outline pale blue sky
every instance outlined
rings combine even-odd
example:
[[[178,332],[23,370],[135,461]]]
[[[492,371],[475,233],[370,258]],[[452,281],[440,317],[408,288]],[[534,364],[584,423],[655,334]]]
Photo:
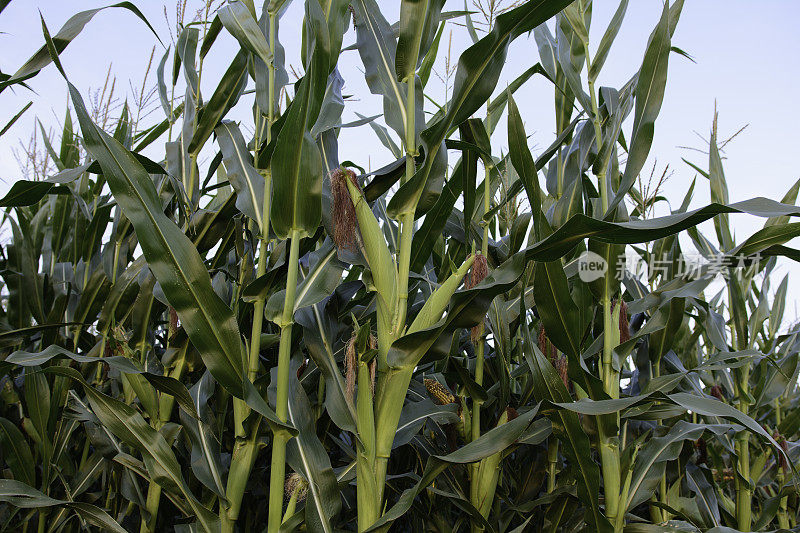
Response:
[[[732,202],[760,195],[778,199],[800,175],[794,160],[800,139],[791,107],[800,79],[800,34],[795,27],[800,19],[800,2],[789,0],[687,0],[672,43],[693,56],[696,64],[675,54],[671,55],[667,91],[656,129],[651,158],[657,156],[659,171],[668,163],[674,173],[666,185],[666,196],[677,206],[696,172],[680,160],[683,156],[705,169],[707,157],[679,146],[705,147],[695,131],[707,139],[716,99],[719,114],[720,138],[725,138],[743,126],[749,125],[725,150],[725,168]],[[86,95],[89,89],[102,87],[109,64],[118,79],[117,90],[127,90],[129,77],[138,85],[153,44],[157,46],[155,64],[165,51],[145,26],[127,10],[111,9],[100,13],[60,57],[73,83]],[[46,125],[59,128],[67,101],[65,84],[51,65],[29,83],[38,94],[17,88],[0,93],[0,124],[31,99],[35,105],[0,141],[0,195],[21,175],[10,149],[22,138],[28,139],[37,115]],[[111,3],[92,0],[13,0],[0,17],[0,70],[12,74],[43,42],[39,14],[40,10],[53,34],[74,12]],[[631,0],[627,15],[599,81],[619,88],[639,66],[647,38],[661,12],[661,0]],[[551,144],[553,137],[552,87],[542,78],[534,78],[515,95],[535,152]],[[344,92],[359,99],[347,105],[343,121],[355,120],[354,110],[366,115],[380,113],[380,99],[367,92],[356,51],[343,54],[340,66],[346,84]],[[339,156],[376,169],[392,157],[379,143],[368,126],[342,132]],[[207,99],[239,46],[224,30],[205,62],[201,85]],[[499,89],[538,60],[535,42],[523,36],[513,44]],[[290,64],[298,65],[299,32],[303,1],[295,0],[283,17],[280,34]],[[161,0],[134,0],[167,44],[170,40]],[[596,44],[618,3],[614,0],[595,0],[591,39]],[[453,61],[469,43],[465,29],[451,24]],[[739,216],[732,217],[740,239],[760,227],[762,220]],[[692,206],[698,207],[708,202],[708,183],[700,177]],[[250,97],[233,111],[232,118],[251,124]],[[390,22],[397,21],[399,1],[377,0]],[[800,269],[784,261],[778,270],[793,273],[792,288],[800,288]],[[430,96],[442,101],[445,87],[435,76],[429,85]],[[495,140],[500,148],[505,146],[505,117],[498,126]],[[447,0],[445,10],[463,10],[463,0]],[[159,108],[142,125],[146,127],[163,117]],[[190,15],[200,6],[200,0],[190,0]],[[345,37],[345,45],[354,42],[353,28]],[[174,21],[174,2],[167,2],[169,14]],[[443,75],[444,61],[439,61],[434,69]],[[786,315],[797,317],[794,307]],[[441,45],[447,46],[448,30]]]

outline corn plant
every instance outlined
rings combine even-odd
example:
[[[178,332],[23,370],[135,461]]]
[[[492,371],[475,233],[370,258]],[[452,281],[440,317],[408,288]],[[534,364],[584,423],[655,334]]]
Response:
[[[141,113],[124,104],[113,121],[100,120],[60,63],[70,44],[103,8],[79,12],[52,35],[42,14],[43,46],[13,73],[0,76],[0,90],[34,88],[39,70],[58,69],[71,99],[58,136],[39,128],[52,176],[17,180],[0,202],[5,211],[0,316],[0,518],[3,530],[222,531],[583,531],[611,532],[792,530],[798,528],[799,328],[785,320],[789,280],[773,281],[778,263],[800,257],[786,242],[799,235],[796,182],[779,202],[763,198],[730,203],[714,117],[706,162],[686,162],[698,176],[687,191],[654,191],[641,185],[672,61],[685,54],[672,42],[684,2],[665,3],[640,60],[617,88],[597,83],[629,5],[622,0],[598,43],[590,42],[592,0],[529,0],[508,6],[403,0],[394,25],[374,0],[304,0],[298,77],[292,84],[279,29],[288,1],[230,0],[219,7],[206,2],[192,23],[180,16],[175,39],[155,35],[165,45],[155,73],[161,118],[146,127]],[[556,125],[550,144],[534,157],[518,103],[534,75],[552,86]],[[382,102],[382,114],[344,123],[345,111],[362,111],[343,92],[340,58],[349,51],[359,59],[367,89]],[[473,43],[461,52],[444,101],[434,92],[431,73],[446,52],[441,38],[448,30],[465,31]],[[239,47],[210,96],[201,92],[204,61],[223,31],[234,37]],[[367,172],[371,154],[339,140],[344,127],[377,136],[395,160]],[[540,56],[507,83],[509,46],[518,40]],[[761,230],[736,240],[729,218],[738,213],[767,219]],[[709,182],[712,204],[691,209],[697,179]],[[252,123],[230,120],[241,105],[252,106]],[[132,2],[108,6],[125,9],[156,33]],[[625,256],[651,265],[644,274],[626,267]],[[700,232],[705,221],[713,221],[716,242]],[[704,261],[689,269],[690,245]],[[683,200],[665,208],[666,196]]]

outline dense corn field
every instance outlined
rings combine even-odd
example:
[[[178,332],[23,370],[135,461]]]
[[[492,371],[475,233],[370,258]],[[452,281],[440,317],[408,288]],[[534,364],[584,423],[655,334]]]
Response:
[[[201,531],[668,532],[797,530],[798,517],[800,326],[783,320],[789,281],[772,276],[777,262],[800,259],[786,243],[800,234],[797,182],[782,197],[730,203],[715,119],[703,157],[690,163],[698,178],[668,206],[660,188],[644,181],[672,58],[686,54],[671,42],[684,2],[665,3],[627,82],[616,88],[596,84],[629,5],[622,0],[599,42],[589,42],[592,0],[526,0],[495,13],[476,30],[475,12],[445,0],[400,0],[400,21],[387,20],[377,0],[304,0],[300,70],[291,74],[277,32],[287,0],[230,0],[182,23],[154,59],[158,111],[141,121],[125,104],[111,120],[88,105],[60,61],[86,24],[102,24],[103,10],[82,11],[54,32],[42,18],[42,47],[13,73],[0,74],[0,91],[28,91],[41,69],[60,70],[70,99],[60,132],[43,138],[53,172],[15,182],[0,201],[6,238],[0,249],[0,529],[4,531]],[[533,76],[550,83],[556,120],[550,145],[532,150],[518,101]],[[358,55],[368,90],[383,99],[383,114],[343,124],[343,111],[359,110],[359,102],[345,94],[337,63],[344,49]],[[203,60],[224,33],[241,45],[211,94],[200,94]],[[396,161],[371,172],[362,146],[338,141],[344,128],[379,137]],[[451,52],[456,69],[446,102],[426,92],[434,61]],[[513,83],[499,84],[511,41],[528,41],[531,62]],[[474,43],[462,50],[448,50],[442,32],[451,24],[465,25]],[[756,232],[734,236],[729,218],[737,212],[759,220]],[[152,25],[132,3],[123,2],[108,9],[126,10],[132,24]],[[251,123],[230,121],[231,109],[242,102],[252,107]],[[693,203],[694,188],[709,187],[711,204]]]

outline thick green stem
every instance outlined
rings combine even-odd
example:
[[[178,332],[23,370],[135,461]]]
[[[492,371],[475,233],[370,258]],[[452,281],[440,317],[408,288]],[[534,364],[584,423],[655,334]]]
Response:
[[[548,477],[547,492],[551,493],[555,490],[557,470],[558,457],[559,443],[557,439],[551,436],[548,443]]]
[[[778,524],[780,528],[785,529],[791,528],[788,517],[788,496],[783,496],[780,500],[779,509],[777,514]],[[781,491],[785,482],[784,474],[782,468],[778,465],[777,470],[776,480],[778,488],[778,491]]]
[[[140,533],[151,533],[156,531],[157,521],[162,489],[160,485],[152,481],[149,485],[146,500],[146,509],[149,515],[149,519],[146,522],[143,518],[140,525]],[[175,397],[168,394],[160,394],[159,399],[159,419],[153,422],[155,429],[159,430],[162,427],[170,420],[175,401]],[[182,348],[177,358],[176,363],[169,375],[169,377],[180,380],[184,372],[186,360],[186,351],[188,348],[188,341]]]
[[[605,505],[606,518],[613,524],[616,523],[619,510],[621,472],[620,465],[620,456],[618,444],[614,438],[603,435],[601,430],[600,441],[600,446],[601,468],[603,476]]]
[[[413,228],[415,215],[413,211],[402,215],[399,220],[400,226],[400,248],[398,258],[397,298],[393,328],[395,338],[400,335],[405,325],[408,295],[408,284],[410,269],[411,246],[413,239]],[[415,157],[417,153],[414,105],[415,107],[415,85],[413,77],[411,80],[406,80],[407,86],[405,146],[405,173],[401,180],[402,185],[407,182],[413,177],[415,171]]]
[[[158,515],[158,511],[160,504],[161,493],[162,491],[161,486],[154,482],[151,482],[148,488],[148,491],[146,499],[146,509],[149,515],[149,519],[146,522],[143,518],[140,525],[140,533],[151,533],[156,531],[156,526]]]
[[[413,374],[413,368],[406,368],[392,369],[387,372],[375,409],[376,438],[375,479],[375,489],[378,495],[377,501],[381,504],[383,497],[388,460],[407,391]]]
[[[237,438],[234,447],[226,488],[226,497],[228,504],[227,508],[220,507],[220,516],[223,532],[230,533],[234,531],[241,507],[242,500],[258,449],[257,438],[261,418],[257,417],[254,421],[248,438]],[[282,502],[283,490],[281,485],[280,496]]]
[[[38,520],[38,526],[37,533],[45,533],[47,524],[47,511],[44,509],[39,511]]]
[[[408,303],[408,283],[410,272],[411,245],[413,241],[413,235],[414,213],[400,216],[400,249],[398,259],[398,263],[397,300],[395,310],[395,318],[393,325],[393,337],[396,338],[401,335],[405,325]],[[406,174],[413,173],[413,158],[407,158],[407,170]]]
[[[483,320],[478,325],[478,336],[476,352],[475,381],[479,386],[483,386],[485,347],[484,335],[485,331],[485,325]],[[482,505],[480,490],[481,479],[480,472],[488,458],[472,465],[472,473],[470,490],[471,502],[477,509]],[[483,201],[484,205],[483,215],[489,214],[491,207],[491,175],[492,161],[484,160],[485,171]],[[473,397],[471,419],[472,423],[471,440],[476,440],[480,437],[481,409],[482,401]],[[481,252],[484,257],[488,257],[488,249],[489,227],[490,222],[482,219],[483,228],[481,248]]]
[[[476,351],[475,382],[482,387],[484,370],[484,324],[478,324],[478,344]],[[470,498],[473,505],[477,508],[479,504],[479,489],[480,479],[479,472],[484,460],[470,465],[471,469]],[[477,398],[473,398],[472,402],[471,425],[471,441],[477,440],[480,436],[480,413],[482,402]]]
[[[257,375],[263,323],[265,302],[265,297],[259,297],[254,303],[254,311],[250,342],[250,349],[248,361],[248,377],[251,382],[255,380]],[[265,187],[263,211],[264,216],[261,227],[262,235],[260,245],[260,251],[257,269],[257,279],[265,274],[268,260],[269,226],[269,220],[271,204],[268,191],[271,185],[271,175],[267,170],[265,180]]]
[[[279,419],[285,423],[288,416],[289,377],[293,321],[298,272],[300,236],[299,231],[293,229],[290,236],[290,250],[286,286],[286,293],[281,321],[281,334],[279,346],[277,377],[277,395],[275,411]],[[286,445],[290,437],[289,433],[284,430],[279,430],[274,433],[270,477],[268,533],[277,533],[281,525],[284,480],[285,476],[285,463]]]
[[[604,424],[598,424],[599,436],[599,447],[603,477],[606,516],[619,532],[624,524],[624,509],[620,509],[621,482],[619,440],[617,435],[606,435],[602,428]],[[613,367],[613,351],[619,341],[619,333],[612,314],[611,299],[613,295],[612,282],[612,269],[608,269],[605,275],[601,300],[603,311],[603,349],[601,363],[601,375],[605,392],[612,398],[619,398],[619,376]],[[592,109],[592,116],[598,153],[602,153],[602,128],[594,82],[590,76],[588,83]],[[605,216],[609,206],[609,196],[606,175],[607,161],[602,161],[597,177],[600,192],[601,218]],[[590,71],[591,63],[588,42],[584,42],[587,67]],[[612,259],[606,254],[606,260]]]
[[[493,503],[501,468],[501,463],[503,455],[502,450],[480,461],[477,476],[478,483],[476,493],[476,507],[484,518],[488,518]],[[498,427],[508,422],[508,412],[504,411],[500,416],[496,427]],[[483,526],[474,522],[472,528],[473,532],[479,532],[484,530]]]
[[[736,454],[738,462],[738,471],[739,475],[735,476],[736,482],[736,517],[739,530],[745,532],[751,531],[752,523],[752,491],[750,482],[749,432],[741,431],[736,437]],[[748,392],[749,384],[750,366],[747,364],[739,370],[739,387],[742,392]],[[741,395],[737,407],[745,415],[749,415],[749,404],[745,396]]]
[[[666,474],[666,470],[662,473],[659,485],[659,495],[661,503],[669,507],[669,501]],[[662,521],[667,521],[671,518],[671,514],[664,508],[657,508],[658,512],[662,519]],[[657,360],[653,366],[653,377],[657,378],[660,377],[660,360]],[[663,423],[662,419],[657,419],[656,422],[659,426]]]
[[[379,518],[380,502],[377,498],[374,473],[376,454],[374,411],[372,392],[371,377],[367,363],[359,360],[358,366],[357,421],[359,438],[357,462],[357,493],[358,531],[364,531]]]
[[[413,239],[415,208],[400,216],[400,248],[397,260],[398,264],[397,293],[392,323],[387,325],[384,315],[386,310],[378,309],[378,365],[379,379],[377,389],[377,403],[375,407],[376,434],[374,479],[377,505],[379,514],[383,498],[388,459],[409,384],[414,369],[388,369],[386,358],[390,344],[403,333],[406,321],[411,250]],[[415,174],[415,158],[417,154],[415,112],[415,76],[405,79],[407,86],[405,133],[406,168],[400,184],[406,184]]]
[[[484,372],[484,355],[485,347],[483,339],[484,329],[484,325],[479,323],[478,328],[479,336],[478,345],[476,348],[476,357],[475,382],[482,387]],[[480,437],[480,413],[481,401],[476,398],[473,401],[473,412],[471,413],[472,425],[472,441]]]
[[[625,478],[620,497],[620,502],[627,502],[629,497],[631,481],[632,481],[633,469],[629,468]],[[614,523],[615,531],[622,531],[624,526],[625,509],[622,509],[617,513],[616,522]],[[638,456],[639,446],[637,445],[634,450],[631,459],[630,464],[634,464],[637,454]]]
[[[790,527],[787,513],[788,501],[788,496],[783,496],[780,500],[779,510],[777,516],[779,528],[787,529]],[[776,476],[776,481],[779,493],[781,491],[785,482],[785,478],[783,470],[780,464],[780,457],[776,454],[775,458],[777,471]],[[775,418],[776,420],[775,425],[777,429],[780,426],[782,418],[781,407],[781,398],[780,396],[774,400]]]
[[[243,423],[250,411],[242,400],[234,399],[234,415],[237,440],[235,446],[226,491],[229,507],[220,511],[224,531],[233,531],[239,513],[244,492],[257,455],[258,447],[258,431],[262,417],[256,417],[249,436],[245,434]],[[262,202],[262,212],[260,246],[256,277],[264,276],[267,267],[271,209],[271,169],[261,169],[265,180]],[[264,314],[265,298],[259,298],[254,303],[254,312],[250,338],[247,372],[248,378],[252,383],[257,377]],[[275,69],[273,61],[267,63],[268,73],[268,106],[266,123],[262,123],[261,110],[256,107],[256,133],[254,145],[254,164],[258,164],[258,151],[264,126],[267,142],[271,139],[271,127],[274,121],[275,105]],[[276,12],[269,12],[269,44],[272,51],[275,47],[275,28],[277,17]],[[278,504],[280,510],[281,499]],[[281,484],[281,497],[283,492]]]

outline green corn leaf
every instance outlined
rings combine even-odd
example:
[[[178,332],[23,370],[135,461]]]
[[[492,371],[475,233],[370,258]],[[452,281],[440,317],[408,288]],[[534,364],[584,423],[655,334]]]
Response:
[[[167,47],[160,61],[156,71],[156,80],[159,99],[162,109],[166,118],[169,119],[172,113],[172,105],[168,95],[164,75],[164,71],[170,51],[170,47]]]
[[[429,49],[422,59],[418,72],[423,89],[426,86],[433,68],[433,66],[438,55],[439,45],[445,25],[444,21],[439,23],[439,27]]]
[[[157,34],[149,22],[139,9],[131,2],[126,1],[103,7],[82,11],[72,16],[52,38],[54,49],[58,55],[78,36],[88,22],[98,13],[106,8],[119,7],[129,10],[142,20],[158,39]],[[18,83],[33,77],[42,69],[48,65],[52,59],[46,43],[22,66],[10,77],[0,82],[0,91],[11,85]]]
[[[654,125],[663,101],[666,83],[671,42],[671,38],[680,10],[672,12],[665,2],[661,17],[649,40],[636,85],[634,120],[630,147],[624,173],[618,191],[609,206],[609,212],[614,210],[625,196],[644,166],[651,147],[654,133]],[[678,0],[677,5],[683,2]]]
[[[419,431],[427,420],[433,420],[439,423],[456,423],[459,419],[457,412],[459,406],[454,403],[442,405],[438,405],[427,399],[417,402],[411,402],[405,405],[401,414],[397,429],[392,446],[393,449],[407,444]]]
[[[336,360],[333,350],[331,330],[332,321],[321,304],[299,309],[295,316],[296,322],[302,326],[305,343],[310,356],[325,377],[326,386],[325,391],[325,405],[328,414],[336,425],[346,431],[357,433],[356,416],[352,403],[348,401],[343,377]]]
[[[676,459],[680,453],[686,440],[694,441],[701,437],[706,430],[718,435],[732,430],[735,426],[724,424],[695,424],[685,421],[678,421],[663,437],[655,437],[647,441],[637,456],[634,466],[627,502],[623,502],[623,507],[629,510],[647,500],[656,488],[664,467],[663,463]]]
[[[117,400],[99,392],[87,383],[79,373],[73,369],[57,366],[49,367],[48,372],[67,377],[81,384],[88,396],[93,411],[105,427],[121,440],[142,453],[147,470],[154,482],[181,493],[206,531],[214,531],[218,526],[218,517],[196,499],[182,475],[180,466],[171,448],[161,434],[150,426],[135,409]]]
[[[600,510],[597,489],[600,485],[599,467],[591,458],[591,449],[588,437],[582,428],[577,413],[561,410],[557,410],[549,417],[553,425],[553,432],[564,445],[566,455],[576,466],[574,473],[579,476],[578,487],[579,496],[586,507],[586,520],[599,532],[612,531],[611,526]],[[534,388],[539,400],[546,400],[556,403],[570,401],[569,393],[556,370],[531,340],[529,328],[523,328],[523,337],[525,344],[525,357],[534,380]]]
[[[19,180],[14,183],[4,197],[0,201],[0,207],[17,207],[28,206],[36,204],[47,195],[54,185],[52,183],[41,181],[35,181]]]
[[[471,255],[448,279],[437,288],[425,302],[423,306],[408,329],[408,333],[410,334],[423,329],[429,328],[439,321],[450,302],[454,293],[472,265],[475,257]]]
[[[0,479],[0,500],[20,508],[64,507],[70,509],[83,519],[95,526],[105,530],[120,533],[127,531],[105,511],[92,504],[54,499],[26,484],[16,480]]]
[[[52,345],[39,352],[29,352],[18,350],[8,355],[3,362],[24,367],[35,367],[46,363],[56,358],[67,358],[79,364],[104,363],[115,370],[128,375],[142,375],[155,389],[175,397],[181,407],[194,418],[199,417],[188,391],[184,385],[176,379],[143,371],[129,358],[119,355],[100,358],[96,357],[76,354],[56,345]]]
[[[781,200],[781,203],[792,205],[796,204],[797,197],[800,190],[800,178],[792,185]],[[763,227],[774,225],[788,223],[788,217],[777,217],[775,218],[768,218]]]
[[[273,180],[273,205],[282,206],[271,211],[271,220],[275,233],[284,240],[295,230],[300,237],[312,235],[319,225],[321,218],[321,198],[323,167],[318,147],[311,136],[310,131],[319,114],[326,88],[331,65],[330,35],[320,6],[314,2],[306,2],[306,26],[309,33],[308,38],[313,41],[313,50],[307,72],[300,83],[286,119],[286,124],[278,134],[271,165]]]
[[[698,396],[682,392],[668,395],[669,400],[686,409],[699,414],[707,416],[715,416],[732,420],[742,425],[755,435],[763,439],[772,446],[775,451],[786,457],[785,453],[769,433],[757,422],[737,409],[727,404],[711,398]],[[791,460],[787,458],[791,466]]]
[[[230,182],[237,194],[236,207],[258,225],[259,229],[262,229],[263,217],[262,211],[265,191],[265,181],[263,176],[254,168],[252,158],[246,147],[245,140],[237,125],[226,120],[215,129],[227,175]]]
[[[36,467],[31,450],[27,442],[22,433],[15,424],[5,418],[0,417],[0,447],[2,450],[2,458],[9,466],[15,480],[28,485],[34,485],[36,482]]]
[[[375,0],[357,0],[351,4],[355,14],[356,46],[364,66],[365,80],[371,93],[383,95],[383,113],[386,124],[397,132],[400,137],[404,138],[405,132],[407,87],[405,83],[398,81],[395,67],[396,61],[397,40],[389,24],[383,16]],[[415,124],[421,125],[425,123],[421,104],[416,112]],[[415,103],[422,103],[421,93],[419,98],[415,98]],[[428,2],[418,2],[423,5]]]
[[[28,416],[39,437],[39,447],[46,478],[50,464],[50,460],[52,456],[52,436],[50,431],[49,422],[51,411],[51,388],[45,375],[37,368],[33,368],[24,375],[24,397]]]
[[[233,1],[221,8],[218,12],[218,16],[223,26],[235,37],[242,47],[246,49],[262,60],[266,64],[270,63],[272,56],[272,52],[266,39],[252,13],[243,1]]]
[[[542,238],[543,223],[542,218],[542,193],[538,179],[538,172],[532,156],[527,146],[527,138],[519,111],[510,93],[507,93],[508,107],[508,126],[509,154],[513,165],[518,174],[523,185],[533,214],[534,224],[534,235],[538,241]]]
[[[415,272],[422,271],[425,263],[430,256],[436,242],[440,237],[449,217],[452,213],[458,198],[463,189],[464,180],[461,175],[472,170],[466,168],[462,157],[444,188],[434,207],[429,211],[420,227],[415,231],[413,239],[410,269]],[[476,168],[477,166],[477,157],[473,158]]]
[[[204,362],[216,380],[230,392],[245,401],[273,424],[285,427],[243,374],[246,357],[234,316],[231,310],[213,291],[208,273],[195,247],[188,238],[163,212],[153,184],[146,172],[130,152],[92,123],[77,89],[68,82],[70,92],[79,120],[87,148],[98,159],[115,197],[135,228],[149,265],[178,315],[188,335],[200,352]]]
[[[336,258],[336,249],[331,242],[327,242],[321,249],[316,251],[311,254],[309,271],[298,284],[295,299],[294,311],[320,302],[329,296],[342,281],[343,266]],[[275,323],[280,319],[286,294],[285,288],[271,295],[265,308],[266,317]],[[254,298],[250,294],[247,299]]]
[[[30,108],[33,103],[34,102],[30,101],[6,123],[0,131],[0,136],[6,133],[21,116]]]
[[[583,334],[580,323],[578,307],[572,299],[562,265],[560,261],[544,262],[536,262],[534,284],[534,298],[547,335],[553,344],[561,351],[572,356],[580,355],[580,345]]]
[[[199,54],[201,59],[205,57],[212,47],[223,27],[220,17],[216,15],[208,27],[203,40]]]
[[[579,214],[572,217],[551,235],[523,250],[529,260],[533,259],[545,261],[552,260],[562,257],[575,247],[578,242],[590,237],[599,241],[620,244],[630,244],[662,238],[693,227],[722,213],[745,213],[766,218],[778,216],[800,216],[800,208],[783,204],[764,198],[759,197],[727,205],[715,203],[690,211],[651,219],[617,223],[595,219]]]
[[[607,58],[614,40],[618,33],[628,7],[628,0],[621,0],[619,5],[612,18],[598,45],[597,50],[592,59],[588,74],[590,80],[596,80]]]
[[[536,63],[534,66],[529,68],[508,84],[506,90],[502,92],[487,105],[487,115],[485,121],[486,132],[493,133],[500,119],[508,101],[509,95],[513,94],[535,74],[539,74],[549,79],[549,76],[541,63]]]
[[[326,450],[317,435],[310,402],[296,376],[299,362],[294,360],[294,372],[290,372],[290,389],[288,407],[288,419],[298,430],[298,435],[288,443],[287,450],[289,464],[297,464],[309,484],[305,518],[308,527],[316,531],[331,533],[335,530],[332,524],[341,509],[341,498],[337,481]]]
[[[210,279],[199,255],[191,242],[175,224],[164,215],[152,182],[146,172],[128,151],[92,123],[84,107],[82,97],[70,83],[70,91],[87,147],[99,161],[113,194],[135,228],[149,265],[171,303],[176,310],[190,338],[199,349],[208,368],[219,382],[237,396],[242,396],[242,364],[244,354],[238,331],[232,312],[213,291]]]
[[[189,417],[182,411],[180,415],[182,425],[191,442],[191,459],[192,471],[199,480],[219,497],[225,499],[225,470],[222,464],[221,445],[211,425],[206,421],[210,420],[210,410],[207,405],[209,398],[214,393],[214,383],[210,373],[206,372],[201,379],[194,385],[189,393],[194,408],[198,413],[202,413],[202,417],[194,418]]]
[[[520,35],[531,30],[551,17],[570,2],[563,0],[549,2],[542,0],[533,0],[498,16],[491,32],[464,52],[460,57],[453,94],[447,108],[447,113],[430,125],[421,135],[426,157],[423,165],[408,182],[401,187],[391,200],[386,211],[397,220],[402,214],[413,214],[433,170],[441,144],[454,124],[458,124],[470,117],[489,97],[497,84],[505,61],[509,44]]]
[[[720,526],[721,521],[719,508],[715,489],[712,485],[706,478],[702,470],[696,465],[692,463],[688,463],[686,467],[686,479],[688,487],[695,495],[694,500],[697,506],[705,527],[709,527]]]
[[[420,481],[413,487],[403,492],[397,502],[376,522],[366,530],[367,532],[378,531],[397,520],[411,508],[415,498],[443,472],[449,465],[474,463],[504,450],[513,445],[526,431],[531,425],[532,420],[538,412],[538,405],[509,422],[491,430],[472,442],[447,455],[434,455],[429,458]]]
[[[395,70],[398,81],[407,81],[412,79],[436,36],[441,11],[445,0],[402,0],[400,8],[399,32],[395,60]]]
[[[210,99],[202,108],[199,113],[195,130],[188,147],[188,152],[196,157],[208,138],[223,118],[237,102],[247,83],[247,51],[241,50],[235,57]]]

